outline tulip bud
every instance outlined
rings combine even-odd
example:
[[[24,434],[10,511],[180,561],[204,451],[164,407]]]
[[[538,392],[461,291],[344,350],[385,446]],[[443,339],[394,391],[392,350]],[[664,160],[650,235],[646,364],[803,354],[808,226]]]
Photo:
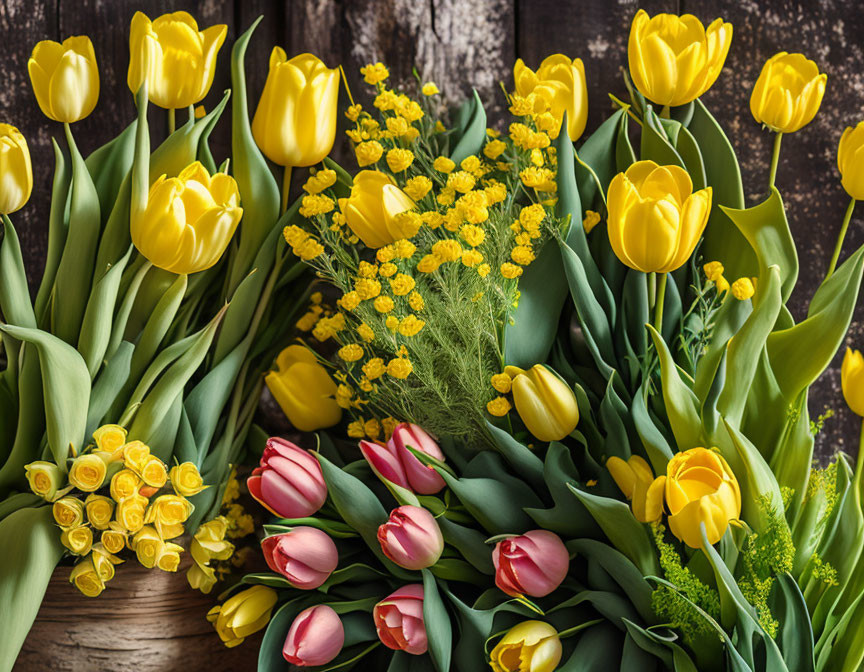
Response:
[[[700,525],[705,525],[708,542],[713,545],[723,537],[730,521],[739,518],[741,510],[741,498],[739,485],[727,462],[717,452],[700,447],[677,453],[668,463],[665,487],[666,502],[670,515],[668,520],[670,531],[679,539],[692,548],[702,548]]]
[[[157,267],[178,274],[192,274],[208,269],[218,262],[231,239],[242,216],[243,210],[239,205],[240,199],[238,187],[234,178],[224,173],[216,173],[212,177],[200,162],[196,161],[188,166],[176,177],[168,178],[163,174],[150,188],[146,207],[141,213],[133,210],[130,227],[132,241],[141,254]]]
[[[359,443],[361,452],[368,463],[379,476],[404,489],[411,489],[404,467],[398,457],[392,449],[390,442],[383,446],[374,442],[364,440]]]
[[[378,248],[391,244],[397,240],[410,238],[417,234],[417,229],[409,228],[410,220],[397,216],[415,207],[415,203],[398,187],[388,175],[379,171],[363,170],[356,175],[348,198],[339,199],[339,206],[346,219],[346,223],[351,230],[367,247]]]
[[[94,109],[99,96],[99,74],[92,42],[88,36],[68,37],[62,44],[48,40],[39,42],[35,47],[28,62],[28,71],[37,101],[43,113],[52,120],[69,123],[85,118]]]
[[[252,132],[258,146],[271,161],[282,166],[311,166],[322,161],[329,153],[335,141],[339,84],[339,69],[328,69],[323,62],[312,54],[302,54],[288,60],[285,51],[277,46],[271,52],[268,76],[252,122]]]
[[[626,462],[618,457],[610,457],[607,461],[606,466],[619,488],[631,503],[633,513],[637,520],[644,523],[649,523],[659,521],[663,511],[663,495],[665,484],[665,475],[655,478],[650,466],[641,456],[633,455]]]
[[[843,361],[841,371],[841,377],[842,391],[847,404],[853,412],[860,416],[864,417],[864,359],[860,351],[847,348]]]
[[[91,555],[78,561],[74,567],[70,575],[70,582],[74,584],[83,595],[90,597],[96,597],[104,590],[105,586],[104,582],[95,568],[92,553]]]
[[[93,492],[100,488],[103,484],[107,471],[106,462],[97,454],[91,453],[89,454],[81,455],[75,458],[69,471],[69,483],[78,489],[84,492]]]
[[[88,521],[96,530],[104,530],[108,528],[111,521],[114,509],[114,502],[109,498],[104,496],[93,494],[89,494],[84,503]]]
[[[706,29],[696,16],[662,13],[651,17],[643,10],[639,10],[633,19],[628,42],[628,55],[630,75],[635,86],[646,98],[660,105],[677,106],[687,104],[705,93],[714,83],[722,70],[732,40],[732,25],[717,18]]]
[[[288,663],[301,667],[321,666],[331,662],[341,652],[345,638],[344,627],[338,615],[330,606],[322,604],[305,609],[295,618],[289,630],[283,646],[283,656]]]
[[[509,630],[494,648],[490,656],[490,666],[494,672],[520,672],[525,669],[534,672],[552,672],[557,668],[562,656],[562,646],[557,631],[550,624],[540,621],[533,620],[520,623]]]
[[[857,124],[854,128],[848,127],[844,130],[839,143],[837,160],[842,179],[842,185],[849,195],[856,200],[864,200],[864,121]]]
[[[532,530],[520,536],[508,538],[498,542],[493,552],[493,562],[496,571],[495,580],[497,586],[507,594],[516,597],[523,595],[534,597],[543,597],[556,590],[566,577],[569,566],[569,552],[558,535],[545,530]]]
[[[553,139],[558,136],[565,111],[568,119],[568,137],[574,143],[584,132],[587,121],[588,106],[587,87],[583,62],[578,58],[572,59],[562,54],[555,54],[544,59],[536,73],[526,66],[521,58],[514,64],[514,81],[517,94],[526,98],[533,93],[544,101],[551,111],[557,121],[557,125],[549,134]]]
[[[208,486],[204,486],[202,477],[196,465],[191,462],[185,462],[171,468],[169,475],[170,480],[176,493],[184,497],[191,497],[203,491]]]
[[[196,20],[184,10],[163,15],[151,22],[143,12],[135,12],[130,27],[130,60],[127,83],[133,94],[137,93],[146,75],[148,99],[156,105],[166,109],[185,108],[204,99],[212,84],[215,72],[216,59],[227,33],[227,25],[215,25],[199,32]]]
[[[270,536],[262,540],[262,550],[266,561],[271,570],[284,576],[293,587],[304,590],[314,589],[322,585],[338,565],[338,552],[334,542],[326,533],[316,528],[308,527],[296,527],[287,533]]]
[[[819,109],[825,90],[827,75],[819,72],[818,65],[801,54],[790,54],[781,51],[766,62],[752,91],[750,102],[751,113],[756,121],[776,132],[789,133],[797,131],[812,121]]]
[[[335,399],[337,385],[309,349],[299,345],[291,345],[281,351],[276,360],[276,371],[270,371],[265,378],[266,385],[284,413],[293,426],[300,431],[310,432],[336,425],[341,419],[342,411]]]
[[[64,474],[60,468],[55,463],[44,461],[36,461],[25,466],[26,476],[31,489],[34,493],[47,501],[51,501],[56,496],[57,492],[64,483]]]
[[[70,496],[66,496],[54,502],[52,509],[53,516],[57,524],[61,527],[66,528],[80,526],[84,520],[84,504],[80,499]]]
[[[649,160],[633,163],[626,171],[615,176],[608,189],[608,233],[611,247],[621,262],[637,271],[664,273],[676,270],[689,259],[705,228],[711,208],[712,192],[711,186],[692,194],[692,182],[687,172],[678,166],[660,166]]]
[[[311,516],[319,510],[326,500],[327,488],[319,462],[311,453],[284,439],[273,437],[268,440],[258,468],[255,469],[247,481],[247,486],[252,497],[275,515],[286,518],[301,518]]]
[[[546,366],[538,364],[527,371],[513,366],[505,366],[505,373],[512,378],[512,390],[515,407],[526,428],[540,441],[557,441],[562,439],[573,431],[579,422],[579,410],[575,395],[571,389]]]
[[[31,159],[27,143],[23,135],[13,126],[0,122],[0,214],[8,215],[22,208],[30,198],[33,183]]]
[[[402,587],[380,602],[373,608],[373,618],[380,641],[387,647],[394,650],[400,650],[412,655],[422,655],[427,651],[428,645],[423,613],[423,604],[424,590],[422,584],[411,584]]]
[[[435,440],[418,425],[410,423],[400,423],[393,431],[391,438],[388,442],[388,449],[398,457],[405,471],[406,477],[411,489],[417,494],[426,495],[436,494],[445,487],[445,482],[433,467],[423,464],[408,448],[412,448],[443,462],[444,456]]]
[[[208,612],[207,619],[213,624],[220,638],[227,647],[234,647],[243,642],[245,638],[264,628],[270,620],[271,612],[277,601],[277,592],[268,586],[256,585],[236,593],[223,604],[215,607]]]
[[[435,518],[425,509],[417,506],[405,505],[392,511],[388,521],[379,527],[377,536],[383,552],[394,563],[406,569],[417,570],[433,566],[442,555],[444,544],[443,537]]]

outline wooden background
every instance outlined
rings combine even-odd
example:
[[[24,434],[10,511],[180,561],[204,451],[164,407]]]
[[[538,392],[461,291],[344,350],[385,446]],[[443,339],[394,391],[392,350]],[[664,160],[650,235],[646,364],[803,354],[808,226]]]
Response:
[[[695,14],[706,24],[720,15],[735,26],[732,46],[724,71],[703,100],[724,125],[740,157],[748,201],[754,204],[766,188],[771,139],[751,118],[748,105],[750,90],[764,61],[779,50],[802,50],[829,74],[827,91],[817,120],[784,141],[777,183],[784,195],[801,262],[801,274],[792,309],[799,319],[825,271],[847,202],[836,169],[836,144],[843,129],[864,117],[864,13],[858,0],[524,0],[193,0],[177,2],[153,0],[1,0],[0,5],[0,61],[4,72],[0,91],[0,120],[19,126],[30,144],[36,180],[32,202],[15,215],[31,277],[37,277],[44,260],[52,155],[49,138],[62,135],[60,127],[41,115],[30,88],[26,63],[35,42],[87,33],[94,42],[101,78],[100,102],[94,114],[74,127],[80,148],[88,153],[118,132],[133,116],[132,98],[126,86],[129,20],[138,8],[152,17],[178,9],[189,10],[203,27],[218,23],[228,24],[228,39],[220,55],[218,74],[205,105],[211,107],[228,85],[228,57],[231,41],[259,15],[265,15],[246,54],[250,101],[256,101],[265,80],[270,49],[278,43],[291,55],[310,50],[331,65],[344,64],[355,95],[363,91],[357,69],[373,59],[387,63],[395,81],[409,81],[414,65],[454,102],[475,86],[483,99],[501,118],[502,102],[499,81],[512,88],[511,67],[518,56],[535,68],[547,54],[561,52],[584,60],[590,93],[589,132],[610,113],[606,91],[625,95],[619,69],[626,64],[626,44],[630,22],[637,9]],[[837,411],[818,438],[817,451],[822,458],[838,449],[856,453],[859,421],[842,402],[838,358],[810,395],[813,417],[829,406]],[[251,669],[255,651],[247,647],[248,664],[238,666],[234,651],[229,661],[214,638],[212,649],[176,660],[185,670]],[[853,220],[844,255],[864,242],[862,205]],[[849,345],[864,347],[864,313],[859,308],[848,339]],[[217,162],[227,151],[225,120],[216,153]],[[164,128],[164,117],[153,116],[154,135]],[[93,669],[82,659],[62,669]],[[164,660],[161,670],[173,669]]]

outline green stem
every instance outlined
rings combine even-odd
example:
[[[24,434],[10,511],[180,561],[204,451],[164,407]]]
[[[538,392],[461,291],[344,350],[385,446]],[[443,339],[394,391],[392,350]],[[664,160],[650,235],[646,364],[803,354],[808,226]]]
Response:
[[[653,272],[648,274],[648,288],[647,286],[649,307],[654,307],[656,302],[656,294],[657,288],[656,273]]]
[[[168,111],[168,127],[169,135],[174,133],[176,129],[176,117],[174,108],[170,108]]]
[[[665,298],[665,293],[668,273],[659,274],[659,279],[657,295],[657,300],[655,306],[655,313],[654,326],[658,333],[662,334],[662,329],[663,313]]]
[[[286,213],[289,196],[291,180],[292,170],[292,166],[287,166],[284,168],[283,185],[282,191],[281,214]]]
[[[837,239],[832,257],[825,279],[826,280],[831,277],[836,268],[839,258],[844,240],[850,223],[856,202],[853,197],[850,202],[845,214],[841,229]]]
[[[661,110],[661,111],[659,116],[664,119],[670,119],[671,117],[670,110],[670,106],[665,104]]]
[[[781,132],[777,132],[775,138],[773,148],[770,170],[769,177],[769,192],[774,188],[779,159],[780,150],[783,133]]]

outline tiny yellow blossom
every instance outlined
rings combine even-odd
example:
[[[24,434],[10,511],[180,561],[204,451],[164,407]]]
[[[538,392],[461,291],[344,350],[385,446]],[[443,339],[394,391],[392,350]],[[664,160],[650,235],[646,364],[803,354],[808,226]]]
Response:
[[[470,191],[475,187],[476,179],[471,173],[461,170],[449,175],[446,185],[454,190],[464,194]]]
[[[382,295],[377,297],[374,301],[374,306],[377,311],[381,313],[387,313],[393,310],[395,306],[393,300],[389,297],[385,295]]]
[[[483,255],[475,249],[465,250],[462,254],[461,260],[463,264],[468,267],[475,267],[483,261]]]
[[[491,271],[491,266],[487,263],[482,263],[477,269],[478,274],[483,278],[487,277]]]
[[[385,374],[387,369],[385,362],[379,357],[368,360],[362,367],[363,373],[368,380],[374,380]]]
[[[747,277],[743,277],[734,281],[731,286],[732,295],[739,300],[746,300],[751,298],[755,292],[755,288],[751,279]]]
[[[708,280],[716,283],[723,275],[725,269],[722,263],[718,261],[712,261],[707,263],[703,266],[703,270]]]
[[[406,239],[396,240],[394,244],[394,252],[397,257],[403,259],[407,259],[413,256],[417,248],[412,242]]]
[[[415,288],[415,280],[409,275],[400,273],[389,281],[391,289],[396,296],[403,296],[408,294]]]
[[[485,145],[483,152],[486,157],[492,160],[498,159],[507,149],[507,145],[503,141],[497,140],[493,140]]]
[[[303,187],[306,192],[310,194],[317,194],[335,184],[336,180],[336,172],[331,169],[324,169],[317,172],[313,175],[309,177]]]
[[[425,325],[425,321],[422,320],[413,315],[409,315],[402,320],[399,325],[399,333],[406,337],[410,337],[415,335],[421,331]]]
[[[381,286],[378,280],[367,278],[359,278],[355,283],[355,290],[361,300],[365,300],[372,299],[379,295],[381,290]]]
[[[409,305],[411,309],[418,312],[423,310],[425,306],[425,302],[421,294],[415,290],[416,291],[412,291],[409,297]]]
[[[374,339],[374,332],[370,326],[364,322],[359,325],[356,329],[357,334],[366,342],[372,342]]]
[[[377,262],[384,263],[392,261],[396,255],[393,245],[385,245],[377,250],[376,255]]]
[[[400,172],[405,170],[414,162],[414,153],[407,149],[395,148],[387,151],[386,161],[391,171],[396,172]]]
[[[355,149],[355,154],[359,167],[365,167],[378,162],[383,154],[383,146],[378,142],[373,140],[360,143]]]
[[[501,273],[505,278],[509,279],[513,279],[517,278],[522,275],[523,269],[516,265],[512,264],[508,262],[504,262],[500,268]]]
[[[488,412],[495,417],[502,417],[508,414],[512,407],[509,401],[504,397],[499,396],[487,403],[486,407]]]
[[[441,264],[441,260],[433,254],[426,254],[417,265],[417,271],[423,273],[431,273],[436,271]]]
[[[506,394],[510,392],[512,385],[512,379],[507,373],[500,373],[492,376],[491,381],[492,387],[498,392],[502,394]]]
[[[462,254],[462,248],[458,241],[451,239],[448,239],[435,242],[431,249],[433,255],[442,262],[447,262],[459,260]]]
[[[398,272],[398,267],[392,262],[382,263],[379,269],[379,274],[383,277],[390,278]]]
[[[439,89],[435,83],[430,81],[423,85],[421,91],[423,95],[428,96],[432,96],[440,93]]]
[[[395,333],[397,331],[399,324],[399,319],[393,315],[388,315],[385,321],[385,325],[388,330]]]
[[[389,77],[389,71],[385,65],[379,61],[375,63],[366,65],[359,70],[363,76],[366,83],[371,85],[375,85],[385,80]]]
[[[455,168],[455,162],[448,158],[443,156],[439,156],[439,157],[435,159],[433,163],[433,167],[436,171],[450,174]]]
[[[334,201],[328,197],[315,193],[313,193],[303,198],[299,212],[303,216],[307,218],[328,213],[334,209],[335,205]]]
[[[358,344],[352,343],[344,346],[338,350],[337,355],[343,360],[347,362],[353,362],[357,361],[363,357],[363,348]]]
[[[410,361],[405,357],[398,357],[391,360],[390,361],[387,366],[387,371],[390,376],[399,379],[405,379],[413,372],[413,367]]]
[[[601,220],[600,214],[598,212],[590,210],[586,210],[584,219],[583,220],[583,227],[586,234],[591,232],[591,231]]]
[[[362,111],[362,105],[358,104],[355,104],[348,107],[345,113],[345,115],[350,121],[355,122],[357,121]]]
[[[347,428],[347,435],[352,438],[365,438],[364,423],[361,421],[352,421]]]
[[[416,176],[406,181],[403,191],[414,201],[419,201],[427,195],[433,186],[431,180],[425,176]]]
[[[523,266],[528,265],[535,260],[535,256],[533,251],[530,247],[522,245],[517,245],[511,252],[511,259],[516,263]]]
[[[353,290],[344,294],[338,302],[342,308],[349,311],[354,311],[360,303],[360,299],[359,294]]]

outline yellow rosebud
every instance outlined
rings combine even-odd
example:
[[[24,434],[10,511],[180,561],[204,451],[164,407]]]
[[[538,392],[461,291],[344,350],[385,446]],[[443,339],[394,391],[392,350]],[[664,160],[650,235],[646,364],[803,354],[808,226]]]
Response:
[[[777,132],[790,133],[799,130],[813,119],[818,111],[824,94],[827,77],[824,73],[820,74],[817,64],[801,54],[789,54],[781,51],[766,62],[752,91],[750,102],[751,113],[756,121]]]
[[[182,546],[168,542],[163,545],[162,550],[156,561],[156,567],[162,571],[171,572],[176,572],[180,563],[180,554],[184,550]]]
[[[104,530],[108,528],[114,511],[114,502],[108,497],[94,494],[90,494],[84,501],[85,509],[88,521],[95,529]]]
[[[100,539],[103,546],[109,553],[115,554],[121,552],[124,548],[126,544],[126,533],[117,522],[111,522],[109,528],[103,531]]]
[[[276,360],[276,370],[268,373],[265,378],[266,385],[293,426],[300,431],[314,431],[332,426],[340,422],[342,411],[335,399],[337,386],[326,370],[317,360],[313,352],[300,345],[293,345],[283,349]]]
[[[8,215],[22,208],[30,198],[33,183],[31,159],[27,143],[23,135],[12,125],[0,123],[0,214]]]
[[[411,237],[404,227],[408,222],[399,220],[398,215],[414,208],[415,204],[404,192],[397,187],[388,175],[379,171],[363,170],[355,177],[349,198],[339,199],[339,206],[345,216],[347,225],[367,247],[376,249],[393,243],[397,240]]]
[[[69,483],[78,489],[84,492],[93,492],[101,487],[104,481],[107,471],[106,462],[97,454],[92,453],[79,456],[75,458],[69,471]]]
[[[157,267],[178,274],[190,274],[209,269],[219,260],[233,235],[244,211],[239,205],[240,198],[238,188],[234,178],[224,173],[217,173],[211,176],[201,163],[196,161],[184,169],[177,177],[167,178],[163,175],[150,187],[146,209],[140,212],[133,211],[130,226],[132,241],[141,254]]]
[[[100,427],[94,431],[93,438],[96,444],[96,449],[103,452],[113,454],[125,444],[127,433],[126,429],[119,425],[113,424],[108,424]]]
[[[195,561],[190,567],[186,575],[188,583],[193,590],[199,590],[204,594],[209,594],[217,582],[217,578],[214,569],[206,565],[200,565]]]
[[[579,420],[579,410],[575,395],[570,387],[548,368],[543,365],[537,364],[527,371],[513,366],[506,366],[504,373],[512,378],[512,391],[515,407],[526,428],[540,441],[554,441],[561,440],[575,429]]]
[[[36,45],[28,62],[28,71],[36,99],[43,113],[52,120],[69,123],[83,119],[93,111],[99,96],[99,74],[92,42],[88,36],[72,36],[61,43],[49,40],[41,41]]]
[[[844,357],[841,370],[841,379],[843,395],[847,404],[853,412],[860,416],[864,417],[864,359],[860,351],[847,348]]]
[[[55,521],[58,525],[64,528],[76,527],[82,524],[84,520],[84,504],[80,499],[70,496],[66,496],[53,503],[52,511]]]
[[[116,557],[101,544],[96,543],[92,547],[90,557],[97,573],[104,583],[111,580],[115,574],[114,565],[123,562],[120,558]]]
[[[89,551],[92,545],[93,537],[91,528],[85,525],[64,529],[61,535],[61,543],[72,553],[78,555],[86,555]]]
[[[110,484],[110,494],[114,501],[119,502],[138,493],[139,489],[142,485],[142,481],[138,475],[132,470],[127,468],[116,473],[112,478]]]
[[[132,540],[131,547],[135,552],[138,560],[141,565],[149,569],[155,567],[158,559],[164,551],[165,543],[157,532],[155,528],[145,525],[135,534]]]
[[[175,466],[170,471],[169,476],[171,483],[176,493],[184,497],[191,497],[203,491],[207,486],[204,485],[202,477],[196,465],[191,462],[185,462]]]
[[[317,56],[306,53],[287,59],[286,52],[278,46],[271,52],[268,76],[252,122],[252,131],[256,142],[266,156],[280,166],[311,166],[322,161],[330,152],[335,141],[340,70],[328,68]]]
[[[271,612],[277,601],[277,592],[268,586],[256,585],[235,594],[224,603],[213,608],[207,615],[207,619],[213,624],[220,638],[227,647],[233,647],[243,642],[245,638],[265,627],[270,620]]]
[[[562,54],[555,54],[544,59],[536,73],[526,66],[521,58],[517,60],[514,67],[514,81],[517,94],[527,99],[532,93],[548,107],[556,120],[555,128],[550,130],[549,135],[553,138],[558,136],[565,111],[568,119],[568,133],[570,140],[575,142],[583,133],[587,122],[588,105],[587,86],[583,62],[578,58],[572,59]]]
[[[157,458],[152,457],[145,465],[141,472],[141,477],[146,485],[157,489],[163,487],[168,479],[167,469],[164,463]]]
[[[184,108],[197,103],[205,97],[213,82],[217,56],[227,34],[227,26],[223,24],[212,26],[199,32],[197,22],[189,13],[182,11],[165,14],[152,21],[140,11],[133,16],[130,27],[130,62],[126,81],[133,94],[137,93],[146,75],[148,99],[156,105],[166,109]]]
[[[136,440],[123,445],[123,456],[124,466],[140,475],[140,473],[150,459],[150,448],[138,440]]]
[[[562,656],[562,646],[557,632],[553,626],[541,621],[532,620],[522,622],[509,630],[490,653],[490,666],[494,672],[552,672],[557,668]]]
[[[711,207],[712,191],[710,186],[692,194],[692,182],[686,171],[678,166],[660,166],[649,160],[633,163],[625,173],[620,173],[613,178],[608,191],[608,233],[612,249],[621,262],[637,271],[665,273],[676,270],[689,259],[705,228]]]
[[[680,16],[664,13],[651,17],[643,10],[639,10],[635,16],[631,26],[628,45],[628,55],[630,74],[635,86],[646,98],[660,105],[679,106],[690,102],[702,95],[714,84],[722,69],[732,40],[732,25],[716,18],[706,30],[700,20],[691,14]]]
[[[70,575],[70,580],[81,593],[88,597],[97,597],[105,589],[105,584],[100,575],[95,568],[92,555],[91,556],[80,560],[74,567]]]
[[[148,502],[147,498],[136,494],[121,500],[116,508],[116,520],[130,533],[135,533],[141,529],[144,524],[144,520]]]
[[[842,186],[851,197],[857,200],[864,200],[864,120],[853,127],[847,127],[843,133],[839,142],[837,158]]]
[[[195,508],[186,498],[176,495],[161,495],[152,502],[147,510],[145,518],[145,524],[155,524],[157,530],[163,539],[173,538],[183,533],[182,525],[189,517]]]
[[[663,505],[663,496],[666,477],[662,476],[655,479],[650,466],[641,456],[633,455],[626,462],[618,457],[610,457],[607,461],[606,466],[619,488],[631,503],[634,516],[641,522],[648,523],[661,520]]]
[[[709,544],[716,544],[723,536],[730,521],[738,519],[741,511],[741,497],[738,483],[728,464],[717,452],[701,447],[697,447],[676,454],[668,463],[665,484],[666,505],[670,514],[668,519],[670,531],[679,539],[692,548],[702,548],[700,524],[704,523]]]
[[[65,480],[63,471],[55,463],[44,461],[35,461],[25,466],[26,477],[32,491],[37,495],[48,501],[53,500]]]

